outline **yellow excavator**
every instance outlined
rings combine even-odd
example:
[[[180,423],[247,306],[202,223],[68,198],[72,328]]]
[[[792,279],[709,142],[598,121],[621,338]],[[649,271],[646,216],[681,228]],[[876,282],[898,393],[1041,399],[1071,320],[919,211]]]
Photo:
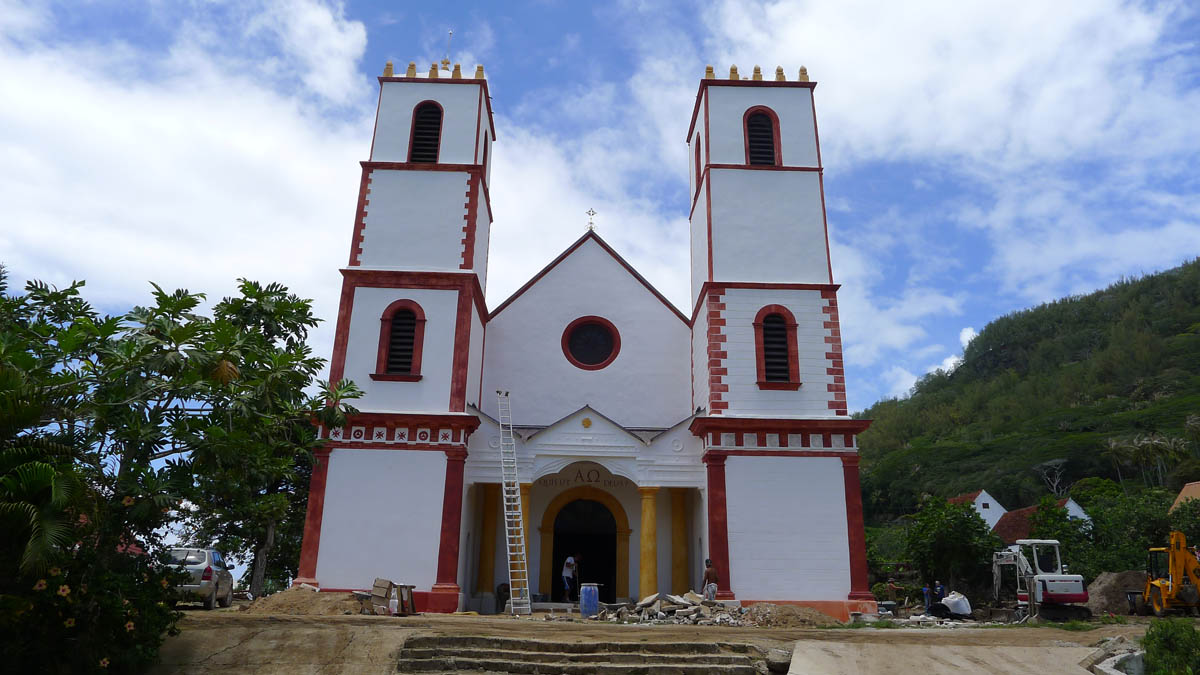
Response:
[[[1146,609],[1152,610],[1156,616],[1161,617],[1174,610],[1185,610],[1200,611],[1200,563],[1195,552],[1188,548],[1185,534],[1172,530],[1167,548],[1158,547],[1149,549],[1148,564],[1148,578],[1143,596]]]

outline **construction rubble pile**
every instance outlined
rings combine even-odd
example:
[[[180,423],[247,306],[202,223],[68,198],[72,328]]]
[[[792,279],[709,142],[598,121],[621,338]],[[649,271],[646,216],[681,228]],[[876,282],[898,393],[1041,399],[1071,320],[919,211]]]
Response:
[[[699,625],[703,626],[714,625],[737,627],[746,626],[771,626],[788,627],[822,625],[835,622],[831,618],[817,611],[802,607],[783,606],[761,603],[748,608],[704,599],[692,590],[682,595],[658,594],[649,596],[636,603],[601,604],[599,612],[585,618],[613,623],[631,623],[652,625],[671,624]],[[564,620],[569,617],[546,616],[546,620]]]

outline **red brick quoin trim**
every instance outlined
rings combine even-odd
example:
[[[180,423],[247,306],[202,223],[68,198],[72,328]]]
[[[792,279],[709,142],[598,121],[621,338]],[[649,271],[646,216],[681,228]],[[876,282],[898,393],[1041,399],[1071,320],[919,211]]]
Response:
[[[722,301],[724,289],[719,287],[709,287],[706,292],[704,300],[706,304],[707,318],[707,368],[709,379],[709,391],[708,410],[711,415],[719,415],[729,408],[729,402],[723,399],[729,386],[723,379],[729,374],[725,361],[728,357],[726,346],[727,337],[724,333],[726,319],[722,317],[727,305]]]
[[[310,480],[310,485],[298,572],[293,585],[305,583],[317,586],[316,571],[325,495],[330,453],[330,449],[322,448],[314,451],[314,463]]]
[[[460,587],[457,581],[464,481],[464,470],[467,454],[466,450],[448,450],[446,473],[436,581],[431,590],[427,611],[447,613],[458,610]]]
[[[583,370],[600,370],[611,364],[617,357],[620,351],[621,345],[620,333],[612,322],[602,317],[596,316],[584,316],[574,320],[565,328],[561,338],[561,345],[564,355],[571,364]],[[576,359],[571,353],[569,347],[569,338],[575,328],[587,324],[597,324],[603,326],[611,335],[613,342],[613,350],[605,360],[595,364],[586,364]]]
[[[822,327],[830,332],[824,339],[828,349],[825,355],[828,364],[827,374],[833,377],[833,382],[827,385],[830,398],[827,405],[829,409],[834,410],[836,415],[848,416],[848,409],[845,385],[844,370],[838,307],[836,297],[836,290],[821,290],[821,297],[827,304],[820,310],[827,315]]]
[[[753,323],[755,339],[757,379],[758,387],[763,390],[797,390],[801,386],[798,363],[797,323],[792,313],[783,305],[773,304],[763,307],[757,314]],[[763,320],[773,314],[778,314],[784,319],[786,331],[788,366],[788,378],[787,382],[777,381],[767,381],[765,367],[765,351],[763,331]]]
[[[415,382],[421,380],[421,361],[423,346],[423,337],[426,319],[422,308],[416,302],[406,299],[401,299],[390,304],[382,314],[376,369],[369,377],[374,380]],[[391,336],[392,318],[400,309],[407,309],[415,314],[414,342],[411,369],[409,373],[388,373],[386,369]]]
[[[707,471],[709,546],[708,558],[712,559],[718,573],[718,589],[716,595],[717,600],[729,600],[736,599],[731,587],[732,570],[730,570],[728,536],[725,470],[726,457],[722,455],[710,456],[706,454],[703,458]]]

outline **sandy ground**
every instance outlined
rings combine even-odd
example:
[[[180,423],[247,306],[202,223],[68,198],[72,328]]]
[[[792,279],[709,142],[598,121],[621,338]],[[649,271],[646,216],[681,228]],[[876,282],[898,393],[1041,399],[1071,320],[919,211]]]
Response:
[[[656,626],[622,625],[473,616],[430,615],[397,618],[364,616],[299,616],[254,613],[234,610],[189,611],[181,624],[182,634],[165,642],[157,673],[250,673],[255,675],[344,673],[362,675],[394,672],[398,652],[405,638],[412,634],[487,635],[563,641],[744,642],[763,648],[779,647],[793,651],[792,673],[882,673],[911,672],[948,673],[1084,673],[1077,665],[1101,638],[1122,635],[1134,640],[1144,633],[1146,623],[1105,625],[1091,631],[1075,632],[1051,628],[862,629],[752,628],[668,625]]]

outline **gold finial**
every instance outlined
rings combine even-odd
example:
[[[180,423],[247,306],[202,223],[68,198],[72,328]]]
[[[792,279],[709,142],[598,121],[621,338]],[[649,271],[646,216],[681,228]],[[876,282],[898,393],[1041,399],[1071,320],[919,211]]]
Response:
[[[455,63],[453,69],[451,76],[452,79],[462,79],[461,66]]]
[[[783,68],[781,66],[777,66],[775,73],[775,81],[784,81],[786,80]]]
[[[704,79],[715,79],[715,74],[714,69],[712,65],[707,65],[705,71]]]
[[[761,68],[756,64],[753,69],[752,78],[753,80],[760,81],[762,80],[762,75]]]
[[[434,79],[438,78],[438,63],[434,62],[431,66],[428,77]]]
[[[405,77],[409,77],[412,78],[416,77],[416,66],[415,62],[409,62],[405,75]]]
[[[809,82],[809,75],[806,67],[802,65],[799,72],[799,76],[798,80],[801,82]]]
[[[737,68],[736,64],[731,65],[729,73],[729,80],[736,80],[740,79]]]
[[[450,71],[450,60],[447,58],[443,58],[440,62],[441,70],[445,70]]]
[[[481,64],[477,65],[474,77],[476,79],[484,79],[484,68]]]
[[[389,60],[385,64],[383,72],[383,77],[394,77],[393,62]]]

